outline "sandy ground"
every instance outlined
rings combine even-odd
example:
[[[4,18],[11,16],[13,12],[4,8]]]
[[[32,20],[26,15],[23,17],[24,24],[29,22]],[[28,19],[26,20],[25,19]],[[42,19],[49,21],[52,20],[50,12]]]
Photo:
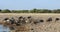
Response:
[[[60,18],[60,14],[55,14],[57,13],[53,14],[55,13],[0,13],[0,21],[2,22],[3,19],[7,17],[12,18],[10,17],[18,18],[20,16],[25,16],[23,17],[31,16],[35,18],[41,19],[45,20],[44,21],[43,23],[38,23],[37,25],[31,24],[27,24],[28,26],[26,27],[30,27],[30,30],[32,28],[34,30],[24,31],[23,32],[60,32],[60,20],[55,22],[56,17],[57,18]],[[53,20],[51,22],[47,22],[46,20],[50,17],[52,17]],[[19,31],[21,32],[23,31]]]

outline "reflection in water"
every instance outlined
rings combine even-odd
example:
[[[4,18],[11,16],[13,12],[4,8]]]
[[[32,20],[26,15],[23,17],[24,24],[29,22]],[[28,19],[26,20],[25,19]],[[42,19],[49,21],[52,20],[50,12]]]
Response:
[[[0,25],[0,32],[9,32],[10,31],[9,28],[2,25]]]
[[[15,28],[13,26],[8,28],[10,28],[10,30],[14,30]]]

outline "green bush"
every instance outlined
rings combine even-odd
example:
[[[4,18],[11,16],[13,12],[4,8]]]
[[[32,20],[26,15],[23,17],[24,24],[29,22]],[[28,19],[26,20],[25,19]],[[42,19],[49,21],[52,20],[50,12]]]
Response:
[[[0,11],[3,13],[11,13],[11,11],[7,9]]]
[[[11,10],[7,9],[1,10],[0,8],[0,13],[60,13],[60,9],[53,10],[43,9],[35,9],[37,8],[30,10]]]

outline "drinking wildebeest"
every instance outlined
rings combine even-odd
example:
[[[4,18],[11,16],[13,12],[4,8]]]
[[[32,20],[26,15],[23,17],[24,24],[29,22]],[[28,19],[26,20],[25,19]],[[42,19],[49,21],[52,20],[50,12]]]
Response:
[[[51,16],[50,18],[47,19],[47,22],[53,21],[52,20]]]
[[[56,18],[55,21],[56,21],[60,20],[59,18]]]

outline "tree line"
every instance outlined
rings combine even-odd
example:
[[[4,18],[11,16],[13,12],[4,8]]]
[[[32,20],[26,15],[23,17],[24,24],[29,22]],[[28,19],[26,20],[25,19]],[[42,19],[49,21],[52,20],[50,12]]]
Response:
[[[38,9],[26,10],[11,10],[7,9],[1,10],[0,8],[0,13],[60,13],[60,9],[51,10],[47,9]]]

